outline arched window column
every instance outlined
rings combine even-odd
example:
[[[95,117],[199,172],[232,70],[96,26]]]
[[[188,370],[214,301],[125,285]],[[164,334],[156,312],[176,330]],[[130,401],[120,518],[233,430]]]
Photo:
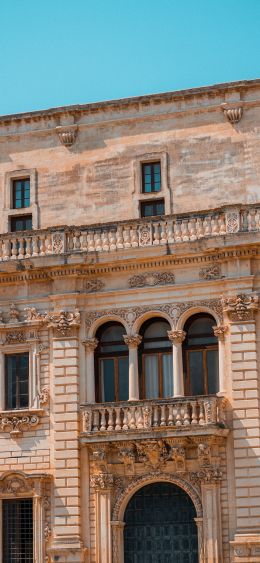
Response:
[[[184,380],[183,371],[182,348],[182,342],[184,341],[186,334],[183,330],[172,330],[168,332],[168,336],[172,344],[173,348],[173,397],[180,397],[184,396]]]
[[[124,340],[129,349],[129,401],[133,401],[138,400],[140,395],[139,392],[139,383],[138,360],[138,347],[142,340],[142,336],[137,334],[132,336],[124,335]]]
[[[226,325],[221,325],[213,327],[214,335],[218,338],[219,360],[219,394],[225,394],[226,392],[225,368],[225,333],[227,332],[228,326]]]
[[[95,403],[95,383],[94,360],[94,352],[98,344],[98,339],[94,338],[89,338],[83,342],[86,348],[86,378],[87,386],[86,390],[87,398],[86,398],[88,403]]]

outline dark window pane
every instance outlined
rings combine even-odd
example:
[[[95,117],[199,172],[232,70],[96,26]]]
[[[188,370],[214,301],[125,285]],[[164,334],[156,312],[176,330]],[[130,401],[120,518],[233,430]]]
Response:
[[[111,402],[115,401],[115,363],[113,358],[109,359],[102,359],[100,363],[101,363],[101,393],[102,401],[107,402]]]
[[[157,203],[155,209],[156,209],[156,213],[155,211],[154,215],[164,215],[165,211],[164,204],[164,202],[159,202],[161,203]]]
[[[3,563],[33,563],[33,504],[32,499],[17,499],[15,500],[3,500],[3,554]]]
[[[144,163],[142,166],[142,193],[150,193],[162,190],[161,189],[161,166],[158,162],[156,163]]]
[[[214,394],[218,392],[219,391],[219,387],[218,358],[218,351],[216,350],[208,350],[206,354],[207,354],[207,360],[208,382],[208,393],[210,394]]]
[[[162,357],[162,361],[163,383],[163,397],[172,397],[173,395],[173,367],[172,354],[163,354]]]
[[[6,355],[5,360],[5,364],[6,378],[5,382],[6,388],[6,409],[27,408],[29,403],[29,353],[22,353],[24,354]]]
[[[30,179],[20,179],[18,180],[14,180],[13,183],[13,208],[17,209],[27,207],[31,206],[30,205]]]
[[[150,355],[145,355],[144,360],[145,382],[145,398],[149,399],[158,398],[159,396],[159,380],[158,357],[157,355],[149,354]]]
[[[143,203],[142,201],[141,206],[141,216],[144,217],[148,217],[153,216],[153,204],[149,203]]]
[[[190,379],[190,387],[191,395],[204,395],[203,367],[203,351],[195,351],[193,352],[189,352],[188,357],[189,357]]]
[[[165,211],[164,204],[164,200],[158,200],[145,202],[141,202],[141,217],[147,217],[159,215],[164,215]]]
[[[18,231],[31,230],[32,228],[32,218],[31,214],[26,216],[14,217],[11,218],[11,231],[14,232]]]
[[[129,396],[129,362],[128,357],[123,357],[125,358],[119,358],[118,361],[118,368],[119,388],[119,400],[128,400]]]

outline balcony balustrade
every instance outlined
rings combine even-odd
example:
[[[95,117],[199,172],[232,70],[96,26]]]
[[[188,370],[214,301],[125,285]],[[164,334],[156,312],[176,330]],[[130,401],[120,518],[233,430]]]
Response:
[[[252,206],[240,206],[240,208],[226,207],[216,211],[210,211],[194,214],[167,216],[160,218],[143,219],[98,225],[77,227],[60,227],[34,231],[27,231],[0,235],[0,261],[17,260],[65,253],[69,254],[84,252],[90,253],[115,251],[133,248],[155,246],[166,244],[194,241],[209,237],[217,237],[240,232],[260,231],[260,207]]]
[[[214,427],[219,428],[226,428],[224,407],[225,401],[223,398],[214,396],[199,396],[197,397],[174,398],[153,400],[145,400],[134,402],[103,403],[82,405],[82,434],[89,437],[91,441],[99,436],[107,436],[110,440],[113,435],[130,435],[147,432],[174,431],[190,434],[194,431],[209,430]]]

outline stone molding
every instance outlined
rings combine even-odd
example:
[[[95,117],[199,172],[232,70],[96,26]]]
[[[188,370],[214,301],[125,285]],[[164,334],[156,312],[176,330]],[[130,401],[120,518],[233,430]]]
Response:
[[[260,560],[260,542],[259,535],[249,534],[237,534],[234,540],[229,542],[232,547],[234,552],[235,560],[236,561],[243,557],[242,563],[246,560],[251,561],[258,561]]]
[[[193,308],[203,308],[205,307],[215,312],[221,322],[223,318],[222,304],[220,299],[210,299],[208,300],[204,300],[181,302],[174,302],[166,304],[155,304],[151,306],[149,305],[134,307],[120,308],[116,308],[101,310],[88,311],[86,318],[86,326],[88,330],[94,322],[103,317],[105,323],[106,318],[114,316],[121,320],[121,319],[130,327],[132,327],[135,321],[144,314],[150,312],[156,314],[156,312],[164,313],[172,320],[174,325],[176,325],[178,320],[183,313]]]
[[[171,272],[151,272],[153,273],[146,272],[148,273],[137,274],[129,278],[128,283],[130,288],[150,286],[162,285],[175,284],[175,275]]]
[[[253,294],[239,294],[232,297],[222,298],[223,310],[229,318],[231,322],[238,322],[250,321],[254,320],[254,314],[258,308],[259,299],[257,295]]]

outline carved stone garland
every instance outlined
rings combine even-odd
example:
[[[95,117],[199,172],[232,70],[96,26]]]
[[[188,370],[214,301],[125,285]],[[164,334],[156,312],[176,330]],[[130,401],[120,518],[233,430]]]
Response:
[[[257,295],[240,294],[232,297],[223,298],[222,302],[223,304],[223,310],[227,315],[231,321],[235,322],[239,322],[250,321],[254,319],[254,314],[258,308],[258,304],[259,300]]]

